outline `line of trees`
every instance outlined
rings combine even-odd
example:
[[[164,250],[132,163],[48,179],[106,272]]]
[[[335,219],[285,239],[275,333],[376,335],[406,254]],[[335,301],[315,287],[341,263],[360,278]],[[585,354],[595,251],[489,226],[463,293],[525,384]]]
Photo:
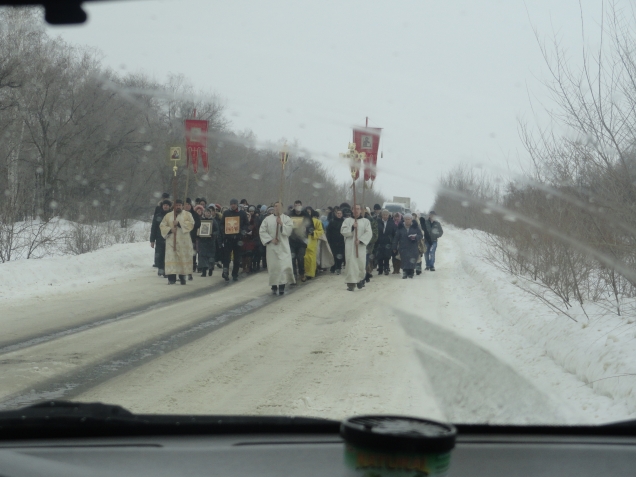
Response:
[[[550,76],[545,83],[556,107],[550,111],[553,125],[545,129],[530,128],[527,124],[520,124],[520,130],[531,164],[520,177],[506,179],[461,166],[451,171],[442,180],[434,208],[448,221],[462,227],[479,229],[488,233],[485,245],[487,260],[518,278],[517,284],[573,319],[572,306],[579,306],[587,313],[586,304],[592,302],[608,311],[633,319],[636,314],[636,48],[635,21],[614,8],[603,19],[603,45],[595,52],[583,51],[583,65],[575,68],[568,60],[564,49],[556,43],[550,48],[540,43]],[[568,135],[558,135],[555,130],[569,130]]]
[[[5,8],[0,13],[0,191],[4,191],[0,214],[0,244],[15,234],[16,223],[45,222],[56,217],[87,223],[117,219],[124,227],[129,219],[148,218],[161,193],[172,191],[172,165],[168,159],[169,146],[184,145],[184,121],[196,108],[197,118],[208,120],[210,125],[209,151],[211,167],[208,174],[187,175],[183,167],[179,169],[178,180],[180,195],[187,189],[191,197],[200,196],[225,203],[232,197],[268,203],[278,199],[280,178],[279,145],[258,143],[252,132],[233,132],[218,97],[196,92],[184,76],[172,75],[163,84],[140,74],[120,75],[102,65],[99,51],[66,43],[62,39],[49,36],[42,27],[40,11],[30,8]],[[320,207],[341,201],[350,195],[347,185],[335,179],[325,167],[295,144],[287,171],[286,200],[301,199],[305,203]],[[385,199],[376,191],[367,191],[368,201],[380,202]]]

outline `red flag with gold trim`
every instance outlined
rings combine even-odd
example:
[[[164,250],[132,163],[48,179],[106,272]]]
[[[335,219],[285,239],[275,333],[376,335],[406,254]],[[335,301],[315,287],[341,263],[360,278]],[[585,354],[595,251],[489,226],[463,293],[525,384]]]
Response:
[[[186,168],[192,164],[193,172],[197,174],[199,158],[200,156],[204,171],[207,172],[209,169],[207,146],[208,124],[208,120],[188,119],[185,122],[186,148]]]
[[[356,145],[356,150],[359,152],[364,152],[366,156],[364,161],[365,163],[364,180],[375,180],[376,176],[377,157],[379,148],[380,137],[382,128],[360,127],[354,127],[353,132],[353,141]]]

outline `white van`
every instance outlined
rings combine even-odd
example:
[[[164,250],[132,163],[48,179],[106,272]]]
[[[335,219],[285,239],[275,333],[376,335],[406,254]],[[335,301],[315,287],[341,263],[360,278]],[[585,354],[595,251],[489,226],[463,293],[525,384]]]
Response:
[[[383,209],[387,210],[392,214],[396,212],[398,212],[402,214],[404,214],[408,211],[403,203],[391,202],[385,202],[383,205]]]

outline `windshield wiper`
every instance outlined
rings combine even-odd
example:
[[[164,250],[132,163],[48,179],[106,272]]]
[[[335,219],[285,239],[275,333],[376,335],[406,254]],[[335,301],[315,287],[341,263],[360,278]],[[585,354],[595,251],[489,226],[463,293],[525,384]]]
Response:
[[[173,435],[249,434],[339,434],[340,421],[314,418],[278,416],[184,415],[168,415],[134,414],[120,406],[100,403],[86,403],[59,401],[48,401],[16,410],[0,412],[0,440],[9,440],[52,437],[56,438],[122,436]]]

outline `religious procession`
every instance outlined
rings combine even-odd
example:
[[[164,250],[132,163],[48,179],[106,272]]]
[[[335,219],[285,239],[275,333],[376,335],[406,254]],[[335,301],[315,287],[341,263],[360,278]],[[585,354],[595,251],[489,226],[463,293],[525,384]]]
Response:
[[[346,201],[320,209],[304,206],[301,199],[286,207],[282,200],[285,181],[285,167],[290,159],[287,150],[280,151],[281,182],[278,201],[274,203],[253,205],[246,200],[231,199],[226,206],[200,197],[194,200],[177,198],[177,164],[181,157],[180,147],[171,148],[170,159],[174,162],[173,195],[164,192],[154,212],[149,242],[155,253],[155,264],[159,276],[167,278],[168,284],[186,285],[197,273],[202,278],[212,276],[215,269],[220,269],[222,278],[227,282],[261,271],[267,271],[273,295],[283,296],[287,286],[295,286],[315,278],[320,273],[343,275],[347,291],[363,290],[377,272],[377,277],[401,273],[403,279],[411,279],[425,271],[434,272],[437,243],[444,232],[434,210],[421,217],[407,209],[392,212],[376,203],[372,209],[357,201],[356,182],[363,178],[363,184],[375,181],[381,128],[371,128],[367,125],[353,129],[353,142],[349,143],[348,152],[339,156],[347,160],[351,172],[353,205]],[[198,157],[202,160],[204,170],[208,170],[207,141],[207,121],[192,119],[185,121],[187,150],[186,167],[198,171]]]
[[[167,278],[169,284],[175,284],[178,279],[183,286],[196,275],[202,278],[212,276],[215,269],[219,269],[224,281],[236,281],[251,274],[267,270],[273,295],[284,295],[286,286],[294,286],[312,279],[322,273],[343,276],[348,291],[361,290],[375,276],[398,274],[407,280],[426,271],[435,271],[435,255],[438,241],[444,232],[434,210],[426,216],[418,217],[417,213],[391,213],[376,203],[372,209],[360,204],[351,205],[346,202],[316,210],[298,200],[286,208],[279,202],[269,205],[250,205],[246,199],[232,199],[227,206],[209,202],[204,198],[171,201],[165,192],[155,211],[151,229],[150,242],[159,276]]]

